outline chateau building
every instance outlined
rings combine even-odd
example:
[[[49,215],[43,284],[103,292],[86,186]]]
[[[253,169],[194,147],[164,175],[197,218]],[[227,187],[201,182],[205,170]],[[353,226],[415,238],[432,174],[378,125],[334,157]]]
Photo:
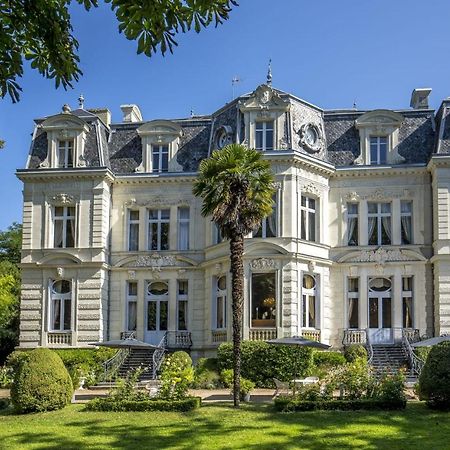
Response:
[[[122,105],[123,120],[113,124],[108,109],[63,108],[62,113],[36,120],[27,167],[16,172],[24,184],[21,316],[20,347],[84,347],[96,341],[121,338],[134,332],[137,338],[156,345],[164,338],[170,347],[189,347],[194,356],[212,355],[220,343],[231,340],[231,303],[229,247],[209,218],[201,217],[201,199],[193,196],[192,189],[199,163],[213,151],[235,141],[260,150],[272,166],[277,188],[273,212],[245,241],[244,268],[245,272],[244,339],[261,340],[285,336],[303,335],[338,347],[348,342],[395,343],[406,333],[439,335],[450,331],[450,98],[443,101],[438,111],[428,108],[429,89],[414,89],[409,110],[325,110],[271,86],[270,80],[251,93],[235,99],[210,115],[173,120],[144,120],[137,105]]]

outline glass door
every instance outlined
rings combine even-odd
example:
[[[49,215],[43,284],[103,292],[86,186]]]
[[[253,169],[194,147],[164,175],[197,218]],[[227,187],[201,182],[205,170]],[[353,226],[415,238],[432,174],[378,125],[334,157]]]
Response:
[[[392,302],[391,293],[392,283],[389,278],[373,278],[369,280],[369,302],[368,307],[369,337],[372,344],[387,344],[393,342],[392,323]]]
[[[149,282],[147,288],[146,314],[145,335],[145,341],[151,344],[155,345],[159,344],[168,328],[168,288],[167,283],[159,281],[155,282]]]

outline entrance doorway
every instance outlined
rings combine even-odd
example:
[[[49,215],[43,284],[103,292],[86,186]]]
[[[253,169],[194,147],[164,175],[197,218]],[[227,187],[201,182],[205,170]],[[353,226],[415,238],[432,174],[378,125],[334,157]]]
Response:
[[[390,278],[383,278],[369,278],[368,306],[369,332],[369,339],[372,344],[388,344],[393,343],[392,322],[392,282]]]
[[[168,328],[168,286],[166,282],[158,281],[153,282],[149,282],[147,286],[146,311],[145,336],[145,342],[155,345],[159,344]]]

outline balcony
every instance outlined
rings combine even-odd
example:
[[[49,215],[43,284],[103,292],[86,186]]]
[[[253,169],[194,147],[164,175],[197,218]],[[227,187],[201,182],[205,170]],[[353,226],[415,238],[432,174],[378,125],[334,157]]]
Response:
[[[220,329],[216,330],[212,330],[211,333],[211,339],[212,343],[220,343],[227,342],[228,340],[228,333],[226,329]]]
[[[192,345],[191,332],[187,331],[166,331],[165,336],[165,347],[169,349],[190,349]]]
[[[249,330],[249,340],[252,341],[264,341],[272,339],[275,339],[277,336],[277,329],[275,328],[253,328]]]
[[[53,332],[49,331],[47,334],[47,346],[50,347],[68,347],[72,345],[72,333],[71,331],[59,332]]]

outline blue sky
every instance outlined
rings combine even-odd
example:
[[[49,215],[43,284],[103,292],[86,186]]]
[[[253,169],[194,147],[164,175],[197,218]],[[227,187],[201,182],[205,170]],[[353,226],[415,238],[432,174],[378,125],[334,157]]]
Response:
[[[416,0],[325,0],[312,2],[308,0],[240,0],[240,6],[234,9],[228,22],[216,29],[210,28],[197,35],[193,32],[178,36],[179,46],[172,55],[148,57],[136,54],[136,44],[118,34],[115,18],[107,5],[85,13],[77,4],[72,7],[72,20],[80,46],[81,67],[84,75],[71,91],[55,90],[53,83],[27,69],[22,81],[22,101],[13,105],[8,98],[0,101],[0,137],[8,142],[6,148],[0,151],[0,194],[3,201],[0,207],[0,230],[4,230],[14,221],[21,221],[21,184],[14,175],[15,169],[24,167],[29,149],[34,118],[58,113],[65,102],[76,108],[79,94],[84,93],[86,108],[109,107],[116,122],[121,120],[120,104],[135,103],[139,105],[145,119],[186,117],[193,110],[195,114],[211,113],[232,98],[231,80],[236,75],[242,80],[236,87],[236,94],[249,92],[265,80],[268,59],[272,58],[273,85],[298,96],[325,109],[352,107],[354,100],[361,109],[387,108],[396,109],[408,108],[412,89],[416,87],[432,87],[431,106],[437,108],[442,100],[450,95],[450,35],[448,31],[450,16],[450,2],[446,0],[427,2]]]

